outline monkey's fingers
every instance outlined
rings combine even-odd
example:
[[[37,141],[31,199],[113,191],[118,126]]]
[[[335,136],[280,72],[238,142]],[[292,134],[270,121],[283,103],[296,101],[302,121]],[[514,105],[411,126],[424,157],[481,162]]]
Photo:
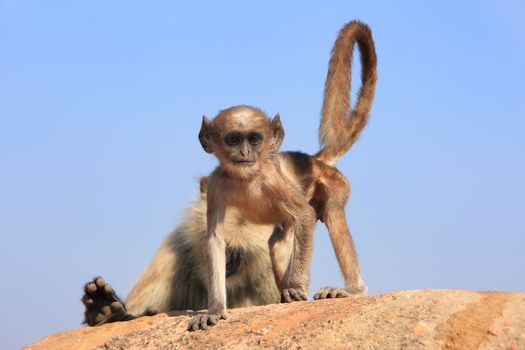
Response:
[[[307,297],[305,293],[297,289],[291,288],[286,288],[288,289],[284,289],[281,293],[281,303],[290,303],[294,301],[306,301]]]
[[[94,303],[93,299],[88,295],[86,293],[82,298],[82,303],[87,307],[85,308],[90,308]]]
[[[207,330],[207,326],[213,326],[217,325],[220,320],[225,318],[222,313],[221,315],[207,315],[207,317],[203,317],[201,320],[201,323],[199,323],[201,329],[205,330],[206,328]]]
[[[188,326],[188,331],[192,332],[198,330],[198,322],[195,316],[189,323]]]
[[[281,294],[281,303],[291,303],[293,301],[291,297],[288,289],[284,289]]]
[[[104,324],[108,318],[107,316],[102,313],[100,313],[96,315],[93,321],[94,322],[90,322],[90,325],[92,325],[96,326]]]
[[[324,287],[319,290],[314,296],[314,300],[326,299],[333,298],[340,298],[351,297],[351,294],[347,291],[345,289],[339,288],[330,287],[328,286],[329,287]]]
[[[294,301],[302,301],[306,300],[306,295],[300,291],[296,289],[289,289],[290,296],[291,296]]]
[[[203,330],[205,330],[207,329],[208,321],[212,321],[211,320],[208,316],[204,317],[201,317],[199,321],[199,328]],[[217,323],[215,320],[215,324]],[[210,323],[214,324],[211,322],[210,322]]]
[[[91,294],[91,295],[96,293],[103,289],[106,285],[106,284],[103,278],[99,276],[97,276],[90,281],[85,284],[84,289],[85,293],[87,294]]]
[[[317,292],[319,293],[315,293],[313,297],[314,301],[315,300],[323,299],[322,296],[321,292]]]
[[[336,298],[345,298],[350,297],[352,296],[349,292],[344,289],[339,289],[336,295]]]
[[[107,284],[103,278],[99,276],[94,278],[93,283],[96,287],[98,293],[109,301],[113,301],[118,298],[115,294],[113,289],[111,285]],[[92,284],[90,287],[92,288]]]
[[[113,312],[118,312],[122,310],[124,310],[124,306],[118,301],[113,301],[113,302],[109,304],[110,310]]]
[[[330,287],[323,287],[313,296],[314,300],[326,299],[329,293],[330,289],[333,289]]]
[[[132,320],[138,317],[129,313],[128,313],[124,304],[116,294],[111,286],[105,282],[99,275],[84,285],[84,294],[81,300],[85,307],[84,318],[84,322],[90,326],[96,326],[111,322]]]
[[[139,316],[153,316],[158,314],[158,311],[155,309],[149,307]]]
[[[103,288],[103,293],[104,293],[106,297],[113,297],[114,292],[112,287],[108,284],[106,284]]]
[[[298,294],[301,301],[307,301],[307,299],[308,299],[306,294],[304,292],[298,291]]]
[[[209,315],[197,315],[191,319],[188,325],[188,331],[192,332],[195,331],[200,330],[198,329],[207,329],[207,324],[206,324],[205,328],[203,328],[203,320],[207,323],[207,316]]]
[[[329,291],[333,288],[331,287],[322,287],[318,292],[314,294],[314,300],[325,299],[328,297]]]
[[[84,287],[84,290],[86,294],[93,294],[97,291],[97,287],[95,283],[93,281],[89,281],[91,282],[86,283]]]
[[[217,325],[220,319],[220,317],[218,316],[210,316],[208,319],[208,324],[211,326]]]
[[[108,305],[103,305],[105,306],[101,307],[100,311],[104,316],[108,316],[112,314],[111,307]]]
[[[93,281],[96,285],[100,289],[104,287],[106,284],[105,280],[100,276],[96,276]]]
[[[218,324],[219,320],[224,318],[222,314],[220,315],[216,315],[204,314],[202,315],[198,315],[193,318],[190,322],[188,326],[188,331],[193,332],[191,331],[196,331],[200,329],[203,330],[207,330],[209,326],[213,326],[217,324]]]

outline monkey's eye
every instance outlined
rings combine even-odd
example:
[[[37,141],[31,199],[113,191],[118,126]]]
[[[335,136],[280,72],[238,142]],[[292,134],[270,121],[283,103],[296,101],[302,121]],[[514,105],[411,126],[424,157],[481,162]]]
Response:
[[[255,145],[259,144],[262,140],[262,135],[258,133],[250,133],[248,137],[248,142],[253,145]]]
[[[226,143],[227,144],[231,146],[236,145],[237,145],[240,143],[241,139],[240,135],[237,133],[230,133],[226,135],[224,139]]]

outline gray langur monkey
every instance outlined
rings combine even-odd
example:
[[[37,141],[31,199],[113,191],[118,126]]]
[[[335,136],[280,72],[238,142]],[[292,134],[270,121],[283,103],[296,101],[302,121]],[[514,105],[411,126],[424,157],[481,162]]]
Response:
[[[356,141],[367,122],[375,93],[377,60],[371,30],[363,22],[353,21],[346,24],[340,31],[332,51],[324,92],[324,99],[319,134],[322,147],[318,153],[312,156],[298,152],[278,153],[280,171],[301,189],[307,201],[315,212],[315,217],[327,225],[334,250],[345,281],[345,288],[324,287],[314,295],[314,299],[332,298],[366,294],[367,288],[362,278],[354,243],[346,222],[344,207],[349,197],[350,187],[347,179],[334,166]],[[208,308],[209,266],[203,239],[207,234],[207,178],[201,179],[201,197],[188,211],[182,222],[163,242],[154,257],[125,300],[121,301],[111,287],[99,276],[84,285],[85,323],[91,326],[174,310],[198,310]],[[276,277],[273,265],[276,259],[270,253],[269,244],[275,225],[250,222],[234,208],[230,208],[224,218],[223,229],[225,258],[216,260],[224,264],[226,300],[226,307],[231,308],[266,304],[281,301],[303,300],[309,283],[305,274],[309,272],[310,256],[308,241],[305,246],[306,250],[300,259],[305,270],[299,288],[290,294],[283,295],[283,270]],[[358,45],[361,56],[361,85],[355,107],[350,107],[351,69],[354,44]],[[190,330],[204,329],[218,320],[207,318],[190,323]],[[302,236],[309,240],[310,224]],[[206,149],[206,137],[200,141]],[[279,245],[283,240],[272,240]],[[301,205],[305,213],[310,212]]]

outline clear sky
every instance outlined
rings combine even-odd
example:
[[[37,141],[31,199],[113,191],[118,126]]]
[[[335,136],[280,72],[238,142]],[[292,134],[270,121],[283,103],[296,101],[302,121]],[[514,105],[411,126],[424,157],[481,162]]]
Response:
[[[352,19],[360,19],[372,26],[379,60],[377,94],[370,121],[360,140],[337,165],[354,186],[346,212],[361,260],[363,274],[372,294],[419,288],[454,288],[484,290],[525,290],[525,181],[525,5],[521,0],[481,1],[338,1],[193,2],[186,6],[173,1],[139,2],[127,1],[30,1],[0,0],[0,248],[1,283],[0,349],[14,349],[53,332],[79,327],[82,317],[81,295],[83,282],[100,273],[124,296],[155,252],[163,237],[175,226],[198,189],[196,178],[211,171],[216,161],[199,147],[197,135],[203,113],[212,116],[220,109],[239,103],[257,105],[272,115],[279,112],[287,134],[282,150],[318,151],[317,130],[329,52],[340,26]],[[325,229],[320,223],[316,229],[311,294],[322,285],[344,285]]]

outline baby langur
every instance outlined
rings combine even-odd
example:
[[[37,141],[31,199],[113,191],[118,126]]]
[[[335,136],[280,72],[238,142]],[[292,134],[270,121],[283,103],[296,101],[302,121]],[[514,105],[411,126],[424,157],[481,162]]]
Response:
[[[303,300],[308,289],[313,227],[313,217],[325,223],[345,282],[345,288],[323,287],[313,298],[319,299],[366,294],[367,288],[361,276],[357,254],[346,220],[344,208],[350,196],[350,185],[347,179],[334,165],[347,152],[356,141],[367,122],[374,97],[377,77],[377,60],[373,38],[368,25],[358,21],[350,21],[340,31],[332,51],[324,91],[324,97],[319,135],[321,149],[314,155],[297,152],[276,153],[284,136],[278,116],[270,121],[259,109],[247,106],[236,106],[223,111],[211,122],[204,117],[199,139],[206,152],[215,154],[221,165],[210,175],[207,208],[208,230],[203,243],[207,255],[208,275],[208,315],[197,317],[190,322],[189,330],[204,329],[226,316],[226,303],[224,275],[224,243],[222,229],[226,208],[231,207],[238,209],[241,217],[256,224],[275,224],[275,229],[269,240],[269,246],[274,276],[283,301]],[[353,50],[356,43],[359,49],[361,61],[361,84],[355,106],[351,108],[350,94]]]
[[[313,232],[316,218],[314,209],[309,203],[301,188],[292,182],[281,170],[281,163],[276,156],[284,137],[284,132],[278,115],[271,120],[259,109],[247,106],[236,106],[222,111],[211,121],[204,117],[199,135],[200,142],[205,151],[216,156],[220,164],[208,178],[207,209],[208,230],[204,240],[204,247],[208,272],[208,314],[196,316],[190,323],[189,330],[204,329],[226,318],[226,302],[224,220],[228,208],[235,208],[243,219],[256,224],[269,224],[276,226],[269,240],[270,254],[275,280],[283,301],[306,300],[306,294],[309,288],[309,277],[312,249]]]

